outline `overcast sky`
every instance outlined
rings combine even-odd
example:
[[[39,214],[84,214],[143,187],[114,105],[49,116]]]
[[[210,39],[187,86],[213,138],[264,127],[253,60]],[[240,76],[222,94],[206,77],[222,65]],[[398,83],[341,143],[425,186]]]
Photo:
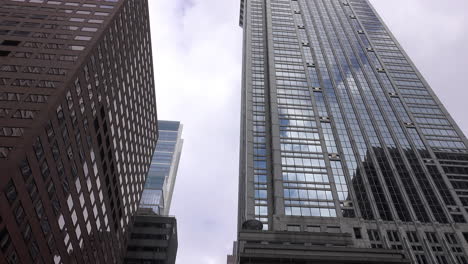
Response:
[[[226,255],[232,251],[232,244],[236,236],[238,160],[242,31],[238,25],[239,9],[239,0],[149,0],[150,8],[158,115],[160,119],[179,120],[184,124],[183,136],[185,143],[176,184],[171,214],[177,216],[179,241],[177,264],[226,264]],[[468,121],[466,114],[468,71],[468,17],[468,2],[464,0],[371,0],[378,11],[464,132],[468,133]]]

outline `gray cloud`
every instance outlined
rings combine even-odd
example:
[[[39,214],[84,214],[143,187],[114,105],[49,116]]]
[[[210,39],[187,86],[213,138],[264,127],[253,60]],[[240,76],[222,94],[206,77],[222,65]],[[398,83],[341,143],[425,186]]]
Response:
[[[236,235],[238,162],[242,31],[238,26],[239,0],[187,0],[165,1],[150,0],[153,50],[158,110],[159,118],[181,120],[184,124],[185,143],[175,189],[172,213],[178,217],[179,239],[178,264],[214,264],[225,263],[226,255],[231,252]],[[468,22],[465,14],[468,4],[461,0],[442,1],[436,0],[371,0],[415,63],[465,132],[468,132],[468,120],[463,118],[463,109],[468,93],[465,87],[468,82],[468,57],[465,45],[468,41]]]

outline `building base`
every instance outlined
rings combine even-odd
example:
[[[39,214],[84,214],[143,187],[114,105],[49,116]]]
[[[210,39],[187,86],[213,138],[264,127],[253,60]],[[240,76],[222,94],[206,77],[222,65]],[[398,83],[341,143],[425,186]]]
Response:
[[[243,264],[274,264],[278,263],[311,264],[398,264],[410,264],[411,262],[402,251],[381,249],[363,248],[354,247],[350,234],[322,233],[283,232],[249,231],[240,233],[237,248],[236,263]]]

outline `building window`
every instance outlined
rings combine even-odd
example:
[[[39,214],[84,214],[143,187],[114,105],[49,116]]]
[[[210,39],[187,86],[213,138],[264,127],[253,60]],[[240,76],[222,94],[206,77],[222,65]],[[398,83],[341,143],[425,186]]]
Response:
[[[6,57],[7,56],[12,52],[10,51],[0,50],[0,56]]]
[[[361,228],[353,228],[354,234],[356,239],[362,239],[362,237]]]
[[[17,197],[17,193],[16,188],[14,184],[13,180],[10,180],[7,185],[5,189],[4,190],[6,197],[10,204],[14,203]]]
[[[1,252],[6,252],[11,242],[10,236],[6,228],[2,228],[4,229],[0,231],[0,249],[3,251]]]
[[[7,46],[17,46],[21,43],[20,41],[12,40],[4,40],[2,43],[2,45]]]

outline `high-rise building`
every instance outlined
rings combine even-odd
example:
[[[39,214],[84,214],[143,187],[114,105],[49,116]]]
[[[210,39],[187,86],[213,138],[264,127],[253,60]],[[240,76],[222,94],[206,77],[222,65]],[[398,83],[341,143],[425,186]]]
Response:
[[[0,17],[0,236],[0,263],[121,263],[125,252],[131,220],[137,209],[157,139],[157,121],[152,62],[148,7],[147,0],[78,0],[72,1],[54,0],[6,0],[1,2]]]
[[[125,264],[140,264],[153,263],[170,264],[175,263],[178,248],[177,229],[177,222],[175,217],[168,215],[170,208],[179,163],[183,146],[182,131],[183,127],[181,123],[177,121],[158,121],[159,136],[146,182],[135,219],[127,249]]]
[[[415,66],[367,0],[241,0],[240,24],[244,31],[238,237],[236,255],[237,263],[439,263],[467,263],[468,237],[468,141]]]
[[[170,208],[181,153],[183,144],[183,139],[181,138],[183,126],[177,121],[162,121],[158,121],[159,136],[148,175],[143,192],[139,207],[142,208],[151,208],[155,214],[162,215],[168,215]]]

